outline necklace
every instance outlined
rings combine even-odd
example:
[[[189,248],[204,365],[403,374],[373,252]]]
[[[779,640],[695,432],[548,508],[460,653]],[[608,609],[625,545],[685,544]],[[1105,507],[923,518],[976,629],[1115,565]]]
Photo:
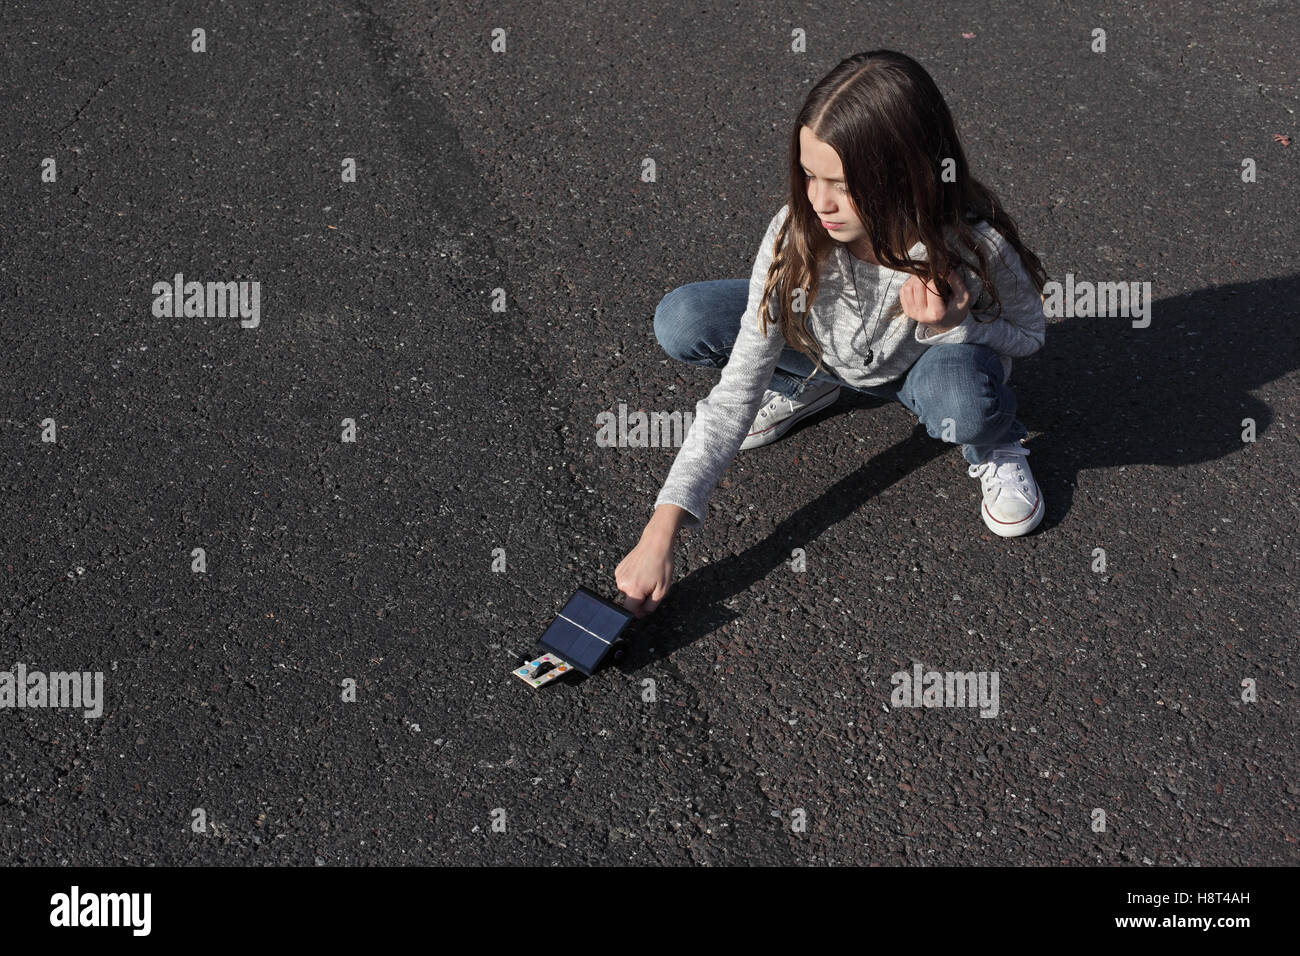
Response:
[[[844,251],[851,280],[853,282],[855,303],[861,317],[868,336],[868,346],[874,339],[874,332],[889,301],[889,293],[897,276],[891,276],[874,321],[871,326],[867,327],[866,316],[862,309],[862,302],[859,294],[852,254],[845,250]],[[867,348],[864,357],[863,367],[870,365],[875,357],[872,348]]]

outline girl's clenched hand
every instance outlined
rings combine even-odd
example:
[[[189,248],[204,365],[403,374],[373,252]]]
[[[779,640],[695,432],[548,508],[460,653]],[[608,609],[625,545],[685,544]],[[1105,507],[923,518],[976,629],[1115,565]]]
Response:
[[[947,278],[952,290],[951,301],[945,304],[936,289],[915,276],[910,276],[900,291],[900,300],[904,313],[917,322],[931,327],[937,333],[947,332],[965,320],[971,300],[970,294],[957,271],[953,269]]]
[[[615,583],[619,590],[626,596],[622,604],[625,609],[634,613],[636,618],[643,618],[655,610],[671,588],[674,570],[673,539],[643,536],[640,542],[615,568]]]

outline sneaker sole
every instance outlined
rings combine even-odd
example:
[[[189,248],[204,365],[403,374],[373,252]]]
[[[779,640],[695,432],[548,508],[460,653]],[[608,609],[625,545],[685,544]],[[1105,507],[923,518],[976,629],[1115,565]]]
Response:
[[[837,401],[841,393],[841,388],[837,386],[834,390],[783,420],[759,432],[749,435],[739,448],[745,450],[770,444],[778,440],[794,425],[803,419],[828,407]]]
[[[1039,489],[1034,512],[1017,522],[1000,522],[990,514],[985,506],[981,504],[981,512],[985,524],[995,534],[1002,537],[1015,537],[1027,534],[1039,525],[1045,512],[1045,506],[1043,497]]]

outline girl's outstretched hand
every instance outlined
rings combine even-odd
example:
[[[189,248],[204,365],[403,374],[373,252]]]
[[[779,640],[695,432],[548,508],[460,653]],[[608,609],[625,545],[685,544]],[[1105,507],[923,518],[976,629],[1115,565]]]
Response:
[[[900,300],[904,313],[917,322],[931,327],[936,334],[948,331],[960,324],[966,317],[971,300],[970,294],[957,271],[953,269],[947,277],[953,293],[951,301],[945,304],[936,289],[915,276],[910,276],[900,291]]]
[[[654,611],[666,595],[673,581],[674,560],[672,538],[662,539],[643,536],[640,542],[615,568],[615,583],[626,596],[622,607],[634,613],[639,620]]]

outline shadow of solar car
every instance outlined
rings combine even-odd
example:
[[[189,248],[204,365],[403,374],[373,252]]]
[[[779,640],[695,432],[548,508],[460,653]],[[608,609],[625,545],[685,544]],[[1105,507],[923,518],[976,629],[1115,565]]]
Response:
[[[630,647],[623,631],[634,616],[631,612],[583,587],[579,587],[540,638],[539,643],[545,652],[515,670],[514,674],[536,688],[575,670],[589,676],[605,663],[622,660]]]

